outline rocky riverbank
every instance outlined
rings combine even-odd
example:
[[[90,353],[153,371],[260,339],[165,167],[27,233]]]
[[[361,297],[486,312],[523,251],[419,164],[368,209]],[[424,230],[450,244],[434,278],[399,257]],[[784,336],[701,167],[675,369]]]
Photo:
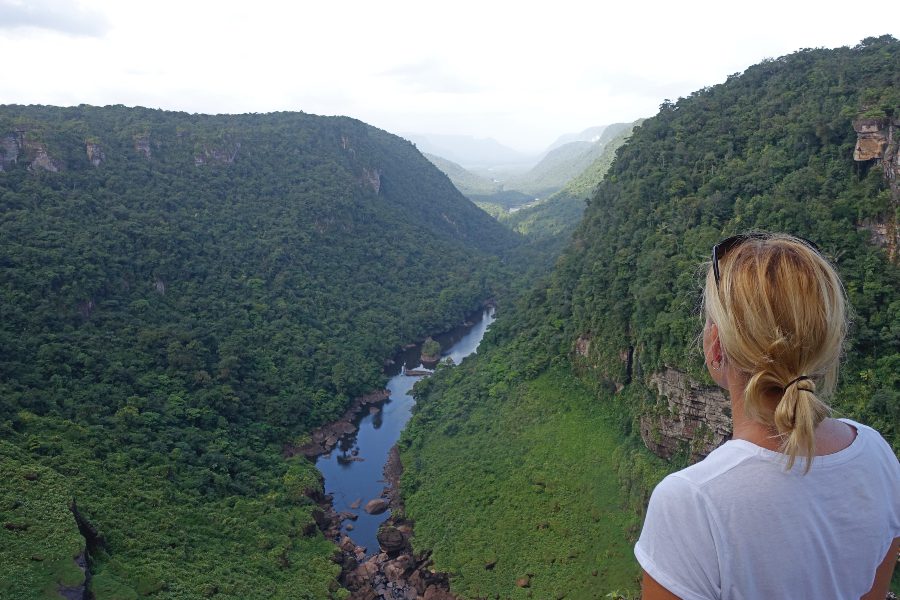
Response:
[[[331,451],[342,437],[357,430],[357,426],[354,422],[359,415],[369,406],[388,400],[390,392],[385,389],[355,398],[344,414],[339,420],[314,430],[311,434],[311,441],[301,446],[285,445],[283,451],[284,457],[290,457],[302,455],[312,460]]]
[[[341,565],[340,581],[351,593],[350,600],[457,600],[449,591],[449,575],[434,571],[429,552],[416,554],[413,550],[410,541],[413,534],[413,524],[404,518],[404,512],[398,486],[402,468],[398,451],[394,446],[384,469],[385,480],[389,484],[383,489],[382,497],[391,511],[391,515],[379,529],[377,536],[379,552],[370,557],[365,556],[367,549],[356,545],[350,537],[341,533],[345,521],[355,519],[355,514],[344,512],[339,513],[334,510],[329,495],[318,499],[321,507],[313,514],[317,524],[326,537],[336,543],[338,547],[334,560]]]

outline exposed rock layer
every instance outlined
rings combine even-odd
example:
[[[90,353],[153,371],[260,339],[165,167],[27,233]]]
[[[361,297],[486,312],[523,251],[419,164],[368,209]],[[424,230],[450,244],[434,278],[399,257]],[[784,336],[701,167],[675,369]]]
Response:
[[[650,385],[655,387],[662,401],[660,411],[642,416],[640,424],[641,436],[646,446],[661,458],[670,458],[681,449],[686,449],[693,459],[703,458],[731,436],[731,417],[730,404],[721,389],[704,386],[694,381],[685,373],[670,367],[653,374],[649,378]]]
[[[859,224],[860,228],[868,230],[874,243],[886,249],[890,260],[897,260],[900,247],[900,227],[897,222],[897,214],[900,207],[900,119],[882,118],[863,118],[853,121],[853,127],[857,134],[857,141],[853,158],[859,162],[874,161],[875,165],[882,169],[891,192],[891,204],[881,219],[866,219]]]

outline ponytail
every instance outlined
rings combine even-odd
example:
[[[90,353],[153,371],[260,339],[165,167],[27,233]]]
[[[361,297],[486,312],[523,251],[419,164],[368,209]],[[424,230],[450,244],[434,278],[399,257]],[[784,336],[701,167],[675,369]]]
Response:
[[[805,472],[809,471],[815,451],[815,429],[831,412],[830,407],[815,395],[816,385],[812,379],[803,376],[785,386],[784,393],[774,412],[774,423],[783,440],[782,451],[788,456],[787,469],[791,469],[797,457],[802,456],[806,458]]]

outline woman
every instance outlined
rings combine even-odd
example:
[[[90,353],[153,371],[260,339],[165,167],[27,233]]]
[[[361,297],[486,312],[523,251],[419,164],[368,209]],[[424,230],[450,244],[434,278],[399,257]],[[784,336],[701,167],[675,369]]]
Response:
[[[730,393],[734,437],[700,462],[665,478],[654,491],[635,553],[644,571],[643,599],[828,599],[885,598],[900,544],[900,465],[888,444],[872,429],[849,420],[829,418],[829,407],[822,400],[834,387],[847,326],[844,290],[835,270],[810,243],[787,235],[751,234],[729,238],[715,246],[705,285],[703,349],[707,368],[716,383]]]

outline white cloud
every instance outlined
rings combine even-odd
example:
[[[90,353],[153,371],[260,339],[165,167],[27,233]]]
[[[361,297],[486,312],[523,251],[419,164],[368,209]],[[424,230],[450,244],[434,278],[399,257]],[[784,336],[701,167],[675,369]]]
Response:
[[[108,30],[108,23],[103,14],[74,2],[60,0],[0,0],[0,29],[12,30],[19,29],[42,29],[77,36],[101,36]]]
[[[0,55],[18,57],[4,62],[4,75],[0,80],[0,102],[67,104],[136,104],[194,112],[258,112],[296,110],[324,114],[347,114],[388,130],[467,134],[492,138],[524,150],[537,150],[565,132],[654,114],[663,99],[685,96],[762,60],[806,47],[852,45],[867,36],[898,33],[896,24],[884,19],[847,19],[846,6],[829,0],[815,3],[765,0],[744,4],[705,1],[608,3],[561,0],[552,3],[460,1],[442,5],[406,0],[283,3],[273,0],[246,2],[186,0],[85,0],[80,4],[68,2],[0,0]]]

